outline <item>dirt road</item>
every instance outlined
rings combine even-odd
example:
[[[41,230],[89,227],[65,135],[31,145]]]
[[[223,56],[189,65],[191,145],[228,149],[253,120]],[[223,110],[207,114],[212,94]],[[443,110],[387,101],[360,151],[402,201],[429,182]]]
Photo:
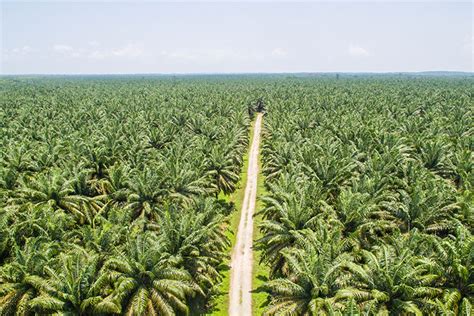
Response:
[[[231,264],[231,282],[229,292],[230,297],[229,304],[229,315],[234,316],[247,316],[252,314],[252,298],[251,294],[252,286],[252,274],[253,256],[252,252],[253,234],[253,215],[255,210],[257,189],[258,161],[262,114],[259,113],[255,123],[253,139],[251,145],[248,163],[247,181],[238,230],[236,243],[232,253]]]

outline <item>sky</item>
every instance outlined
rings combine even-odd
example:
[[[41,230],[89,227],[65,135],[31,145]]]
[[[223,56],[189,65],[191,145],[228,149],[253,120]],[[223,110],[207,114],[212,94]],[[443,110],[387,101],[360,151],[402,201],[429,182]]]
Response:
[[[471,2],[434,1],[332,1],[290,2],[262,1],[170,2],[148,1],[73,1],[33,2],[0,0],[0,51],[0,74],[109,74],[132,73],[193,73],[318,72],[400,72],[423,71],[473,71],[473,6]]]

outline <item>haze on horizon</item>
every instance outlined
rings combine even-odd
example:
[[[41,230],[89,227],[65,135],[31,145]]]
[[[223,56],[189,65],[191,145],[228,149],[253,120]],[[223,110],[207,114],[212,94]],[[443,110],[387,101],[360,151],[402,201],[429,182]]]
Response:
[[[188,2],[73,2],[67,1],[43,2],[1,1],[0,74],[91,74],[170,73],[351,72],[473,71],[473,6],[471,2],[440,1],[436,2],[379,1],[363,2],[356,1],[312,2],[205,2],[194,1]]]

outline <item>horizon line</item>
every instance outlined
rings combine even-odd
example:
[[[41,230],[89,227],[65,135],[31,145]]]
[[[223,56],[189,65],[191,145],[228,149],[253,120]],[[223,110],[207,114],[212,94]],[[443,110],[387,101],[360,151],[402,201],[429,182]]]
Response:
[[[141,72],[133,73],[12,73],[0,74],[0,77],[9,76],[105,76],[125,76],[129,75],[136,76],[144,75],[149,76],[167,76],[172,75],[176,76],[211,75],[280,75],[301,74],[305,74],[309,75],[314,74],[376,74],[380,75],[387,74],[434,74],[438,73],[455,74],[467,74],[474,75],[474,71],[442,70],[423,70],[421,71],[343,71],[306,71],[284,72],[167,72],[159,73],[161,72],[139,73]]]

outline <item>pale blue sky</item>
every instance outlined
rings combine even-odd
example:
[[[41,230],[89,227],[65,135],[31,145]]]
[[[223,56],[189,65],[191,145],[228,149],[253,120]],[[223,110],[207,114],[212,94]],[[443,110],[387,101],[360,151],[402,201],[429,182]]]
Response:
[[[471,2],[430,2],[387,1],[287,2],[184,2],[174,3],[133,1],[121,2],[106,1],[86,2],[59,1],[38,3],[1,0],[1,47],[0,74],[36,73],[192,73],[267,72],[385,72],[442,70],[459,71],[473,71],[473,8]]]

